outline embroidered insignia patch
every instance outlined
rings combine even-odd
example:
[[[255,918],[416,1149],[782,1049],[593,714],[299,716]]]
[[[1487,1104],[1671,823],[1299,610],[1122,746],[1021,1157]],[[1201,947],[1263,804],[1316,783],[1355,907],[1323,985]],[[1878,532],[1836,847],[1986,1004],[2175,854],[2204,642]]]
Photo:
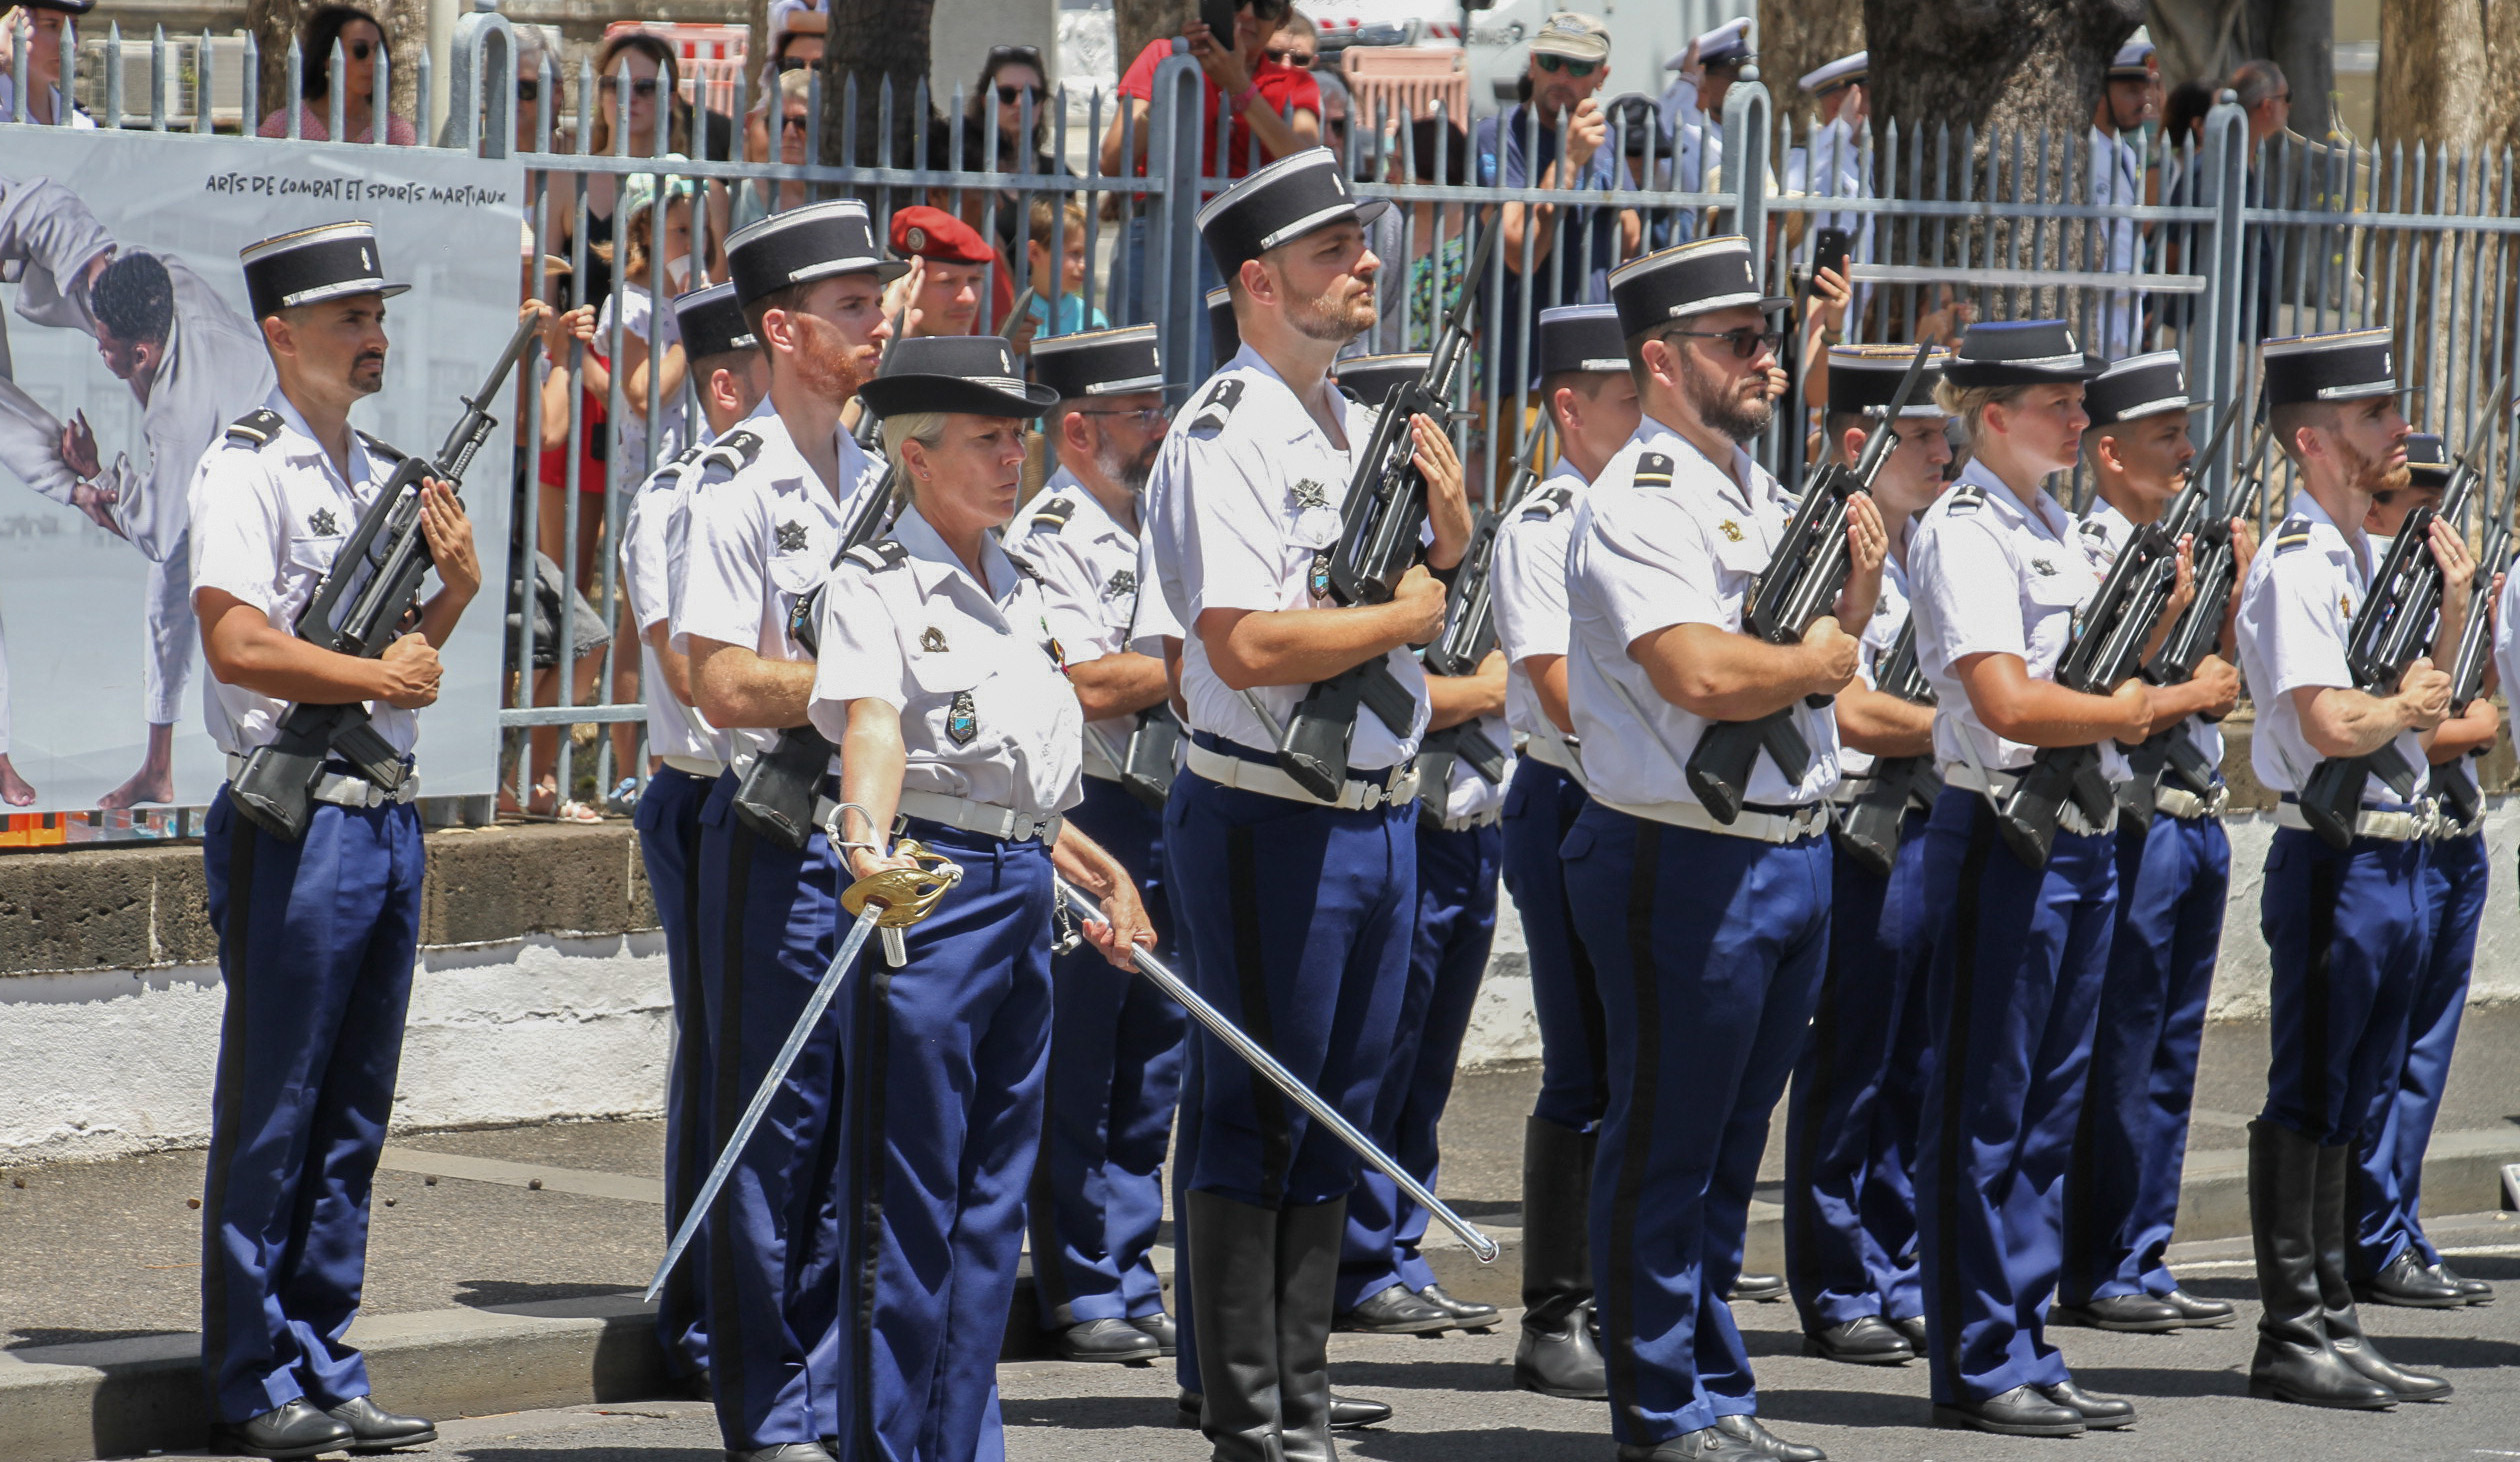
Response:
[[[920,648],[926,653],[945,653],[948,649],[948,642],[942,630],[935,626],[930,626],[925,629],[920,638]]]
[[[2034,571],[2042,576],[2053,576],[2057,571],[2053,564],[2045,558],[2033,558],[2030,562]]]
[[[329,508],[319,508],[308,518],[308,526],[310,533],[316,536],[336,536],[342,531]]]
[[[1045,641],[1045,650],[1059,674],[1065,675],[1068,670],[1068,664],[1065,658],[1063,647],[1054,636]]]
[[[2349,595],[2340,594],[2339,605],[2340,615],[2348,620],[2352,618],[2353,612]]]
[[[1327,597],[1331,590],[1331,555],[1326,549],[1314,554],[1308,578],[1309,592],[1316,597]]]
[[[808,545],[808,532],[801,523],[791,521],[777,524],[774,530],[776,551],[783,553],[803,551]]]
[[[1115,571],[1102,590],[1102,597],[1109,599],[1135,594],[1139,586],[1133,569],[1123,568]]]
[[[956,692],[950,705],[946,723],[946,734],[959,746],[968,746],[977,737],[976,709],[971,693],[966,690]]]
[[[1743,531],[1738,523],[1731,519],[1727,519],[1719,524],[1719,531],[1723,533],[1727,540],[1735,543],[1743,541]]]
[[[1307,478],[1296,482],[1290,490],[1294,506],[1300,510],[1328,506],[1327,486],[1316,480]]]

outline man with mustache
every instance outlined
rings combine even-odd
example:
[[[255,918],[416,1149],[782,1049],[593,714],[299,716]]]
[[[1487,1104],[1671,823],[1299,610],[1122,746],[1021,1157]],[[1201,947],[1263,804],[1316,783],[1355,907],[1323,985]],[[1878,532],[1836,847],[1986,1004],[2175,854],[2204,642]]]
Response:
[[[689,500],[684,584],[671,609],[674,650],[687,656],[695,707],[728,736],[732,761],[701,810],[699,947],[706,1012],[716,1045],[714,1120],[721,1149],[837,948],[839,890],[849,882],[818,818],[803,847],[792,850],[747,828],[731,805],[741,777],[786,728],[806,725],[815,661],[788,632],[792,609],[829,574],[852,509],[876,471],[841,423],[841,409],[874,374],[888,332],[881,287],[908,267],[879,251],[864,204],[841,199],[782,212],[734,233],[726,246],[736,297],[769,364],[767,396],[754,414],[711,449]],[[820,1439],[837,1435],[837,1215],[831,1208],[839,1142],[837,1023],[823,1022],[791,1070],[766,1121],[773,1134],[750,1144],[708,1228],[708,1358],[727,1455],[750,1462],[827,1462]],[[833,755],[821,791],[837,798],[839,759]]]

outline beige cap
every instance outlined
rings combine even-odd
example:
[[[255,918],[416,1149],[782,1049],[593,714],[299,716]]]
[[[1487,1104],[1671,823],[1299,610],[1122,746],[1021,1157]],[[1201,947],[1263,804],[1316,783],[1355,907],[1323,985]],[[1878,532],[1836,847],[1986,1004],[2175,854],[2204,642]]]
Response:
[[[1610,44],[1607,26],[1601,19],[1587,14],[1561,11],[1549,15],[1534,34],[1530,47],[1532,54],[1550,54],[1581,61],[1601,62],[1609,58]]]

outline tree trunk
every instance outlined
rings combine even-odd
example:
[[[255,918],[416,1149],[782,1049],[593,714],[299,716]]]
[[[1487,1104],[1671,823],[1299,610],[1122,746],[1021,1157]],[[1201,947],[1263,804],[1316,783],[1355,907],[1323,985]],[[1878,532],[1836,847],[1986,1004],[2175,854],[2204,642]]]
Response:
[[[2165,87],[2200,78],[2221,85],[2241,62],[2254,58],[2272,59],[2283,69],[2293,91],[2290,130],[2314,139],[2326,138],[2334,127],[2334,0],[2149,0],[2147,21],[2158,50]],[[2481,0],[2440,0],[2417,7],[2449,14],[2474,7]]]
[[[2520,49],[2520,0],[2384,0],[2381,13],[2380,69],[2377,80],[2376,140],[2384,150],[2398,145],[2497,149],[2520,142]]]
[[[423,113],[426,101],[418,89],[420,57],[428,50],[427,0],[390,0],[373,5],[386,31],[393,64],[388,80],[387,112],[410,120],[418,134],[425,140],[431,136]]]
[[[1115,76],[1123,74],[1147,44],[1160,37],[1176,36],[1196,17],[1196,7],[1192,0],[1115,0],[1116,43]]]
[[[923,113],[914,104],[919,84],[928,78],[931,66],[931,24],[935,0],[832,0],[823,71],[824,114],[822,119],[820,157],[866,165],[909,166],[935,104]],[[857,157],[843,159],[849,78],[854,74],[857,87],[856,112]],[[892,84],[892,134],[879,145],[885,78]],[[931,157],[929,167],[951,166]]]
[[[2264,39],[2262,53],[2283,69],[2292,95],[2288,127],[2292,132],[2321,141],[2334,135],[2334,0],[2252,0],[2255,20]]]
[[[1762,6],[1758,43],[1760,73],[1778,102],[1778,113],[1800,121],[1810,108],[1797,87],[1798,78],[1826,63],[1865,47],[1864,0],[1791,0],[1790,4],[1772,0]]]
[[[2103,75],[2108,61],[2143,18],[2142,0],[1946,0],[1926,6],[1903,0],[1863,0],[1873,83],[1873,124],[1877,133],[1894,117],[1905,127],[1949,122],[1955,134],[1972,125],[1982,140],[1990,130],[2047,129],[2059,137],[2083,137],[2104,88]]]
[[[289,95],[288,51],[300,23],[302,11],[299,0],[248,0],[247,23],[256,40],[258,59],[258,109],[256,115],[245,119],[244,131],[250,135],[265,117],[296,100]]]

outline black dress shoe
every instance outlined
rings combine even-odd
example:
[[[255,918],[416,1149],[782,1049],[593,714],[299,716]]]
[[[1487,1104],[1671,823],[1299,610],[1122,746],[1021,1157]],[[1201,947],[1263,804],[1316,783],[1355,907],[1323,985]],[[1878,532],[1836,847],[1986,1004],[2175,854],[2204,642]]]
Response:
[[[1916,1358],[1916,1350],[1903,1335],[1877,1317],[1867,1316],[1804,1334],[1803,1354],[1845,1363],[1867,1365],[1899,1365]]]
[[[2184,1327],[2190,1323],[2182,1310],[2162,1299],[2143,1293],[2095,1298],[2079,1306],[2055,1304],[2051,1315],[2060,1322],[2106,1331],[2130,1333],[2157,1333]]]
[[[1373,1334],[1431,1334],[1454,1328],[1460,1323],[1450,1311],[1397,1283],[1361,1300],[1353,1309],[1336,1317],[1334,1328],[1340,1331]]]
[[[301,1397],[240,1423],[224,1423],[213,1426],[210,1439],[213,1450],[271,1459],[301,1459],[347,1448],[356,1438],[352,1426],[321,1411]]]
[[[2216,1327],[2230,1324],[2235,1318],[2235,1307],[2224,1301],[2194,1296],[2179,1288],[2159,1298],[2181,1312],[2187,1327]]]
[[[1817,1446],[1791,1443],[1770,1433],[1753,1415],[1731,1415],[1717,1418],[1715,1430],[1751,1448],[1755,1454],[1772,1462],[1826,1462],[1826,1452]]]
[[[1098,1363],[1131,1363],[1152,1361],[1160,1355],[1160,1345],[1156,1338],[1125,1319],[1104,1318],[1079,1323],[1057,1333],[1054,1342],[1061,1358],[1073,1362]]]
[[[809,1442],[805,1443],[783,1443],[750,1450],[728,1449],[725,1454],[726,1462],[833,1462],[834,1451],[821,1443]]]
[[[1921,1358],[1929,1354],[1928,1328],[1923,1315],[1893,1318],[1887,1323],[1907,1340],[1915,1355]]]
[[[1486,1331],[1496,1325],[1500,1317],[1499,1308],[1495,1305],[1461,1300],[1444,1291],[1439,1284],[1431,1284],[1417,1292],[1420,1297],[1451,1314],[1459,1325],[1468,1330]]]
[[[2351,1286],[2355,1296],[2365,1302],[2404,1307],[2439,1309],[2463,1307],[2470,1302],[2455,1284],[2441,1279],[2432,1274],[2410,1247],[2403,1248],[2374,1277]]]
[[[1935,1425],[1955,1429],[1975,1429],[2006,1436],[2062,1437],[2080,1435],[2087,1427],[2082,1415],[2077,1409],[2052,1401],[2031,1386],[2023,1385],[1982,1401],[1934,1404]]]
[[[1362,1398],[1340,1396],[1334,1393],[1329,1406],[1329,1424],[1334,1429],[1350,1429],[1374,1425],[1387,1420],[1393,1415],[1393,1408],[1383,1402]],[[1200,1393],[1183,1390],[1177,1394],[1177,1425],[1197,1430],[1202,1424],[1203,1399]]]
[[[2070,1379],[2060,1383],[2036,1387],[2038,1392],[2053,1403],[2071,1409],[2080,1415],[2086,1428],[2104,1430],[2120,1428],[2131,1425],[2137,1418],[2132,1402],[2123,1398],[2102,1396],[2086,1391]]]
[[[2446,1262],[2437,1261],[2429,1267],[2429,1271],[2435,1278],[2456,1287],[2470,1305],[2481,1305],[2493,1303],[2494,1287],[2488,1282],[2457,1275]]]
[[[1781,1275],[1745,1272],[1737,1276],[1729,1298],[1738,1301],[1771,1302],[1785,1299],[1789,1290],[1785,1280]]]
[[[349,1449],[353,1454],[366,1455],[437,1441],[434,1424],[424,1418],[389,1413],[376,1405],[371,1398],[363,1396],[333,1407],[327,1415],[352,1428],[355,1440]]]
[[[1170,1357],[1177,1355],[1178,1331],[1176,1323],[1170,1315],[1160,1310],[1150,1315],[1129,1317],[1128,1323],[1156,1340],[1161,1356]]]
[[[1619,1462],[1766,1462],[1765,1455],[1737,1437],[1710,1426],[1653,1444],[1621,1444],[1616,1451]]]

